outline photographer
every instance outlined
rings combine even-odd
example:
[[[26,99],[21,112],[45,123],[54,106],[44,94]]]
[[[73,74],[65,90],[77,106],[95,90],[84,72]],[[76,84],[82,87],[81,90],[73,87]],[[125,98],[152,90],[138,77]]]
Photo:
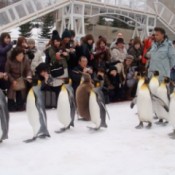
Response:
[[[70,76],[72,80],[72,86],[74,90],[75,93],[76,91],[76,90],[79,85],[81,81],[82,73],[87,73],[91,75],[92,77],[93,73],[93,70],[89,67],[88,66],[88,61],[86,57],[85,56],[81,56],[83,57],[80,57],[78,64],[78,66],[74,68],[71,72]]]

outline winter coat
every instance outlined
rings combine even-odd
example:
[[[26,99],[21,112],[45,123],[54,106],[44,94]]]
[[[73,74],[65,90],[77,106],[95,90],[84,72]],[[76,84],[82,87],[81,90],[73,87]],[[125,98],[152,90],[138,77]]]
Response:
[[[135,86],[137,82],[135,75],[136,70],[135,72],[136,67],[135,66],[131,66],[131,67],[125,69],[126,79],[126,86],[130,88],[131,88]]]
[[[86,43],[83,43],[81,46],[81,52],[80,57],[83,56],[85,56],[88,60],[88,64],[89,66],[93,66],[94,57],[93,52],[93,46]]]
[[[0,48],[0,72],[4,72],[5,70],[5,66],[7,58],[7,55],[10,50],[11,50],[12,46],[12,44],[10,44],[3,46],[1,43]]]
[[[25,78],[29,76],[31,77],[32,76],[32,72],[30,66],[29,59],[28,61],[25,57],[22,63],[21,63],[16,60],[16,59],[14,60],[8,59],[6,63],[5,69],[8,75],[10,83],[10,87],[8,93],[8,98],[11,99],[15,99],[16,93],[13,89],[12,85],[13,81],[14,81],[21,77],[21,76]],[[23,95],[25,91],[26,90],[24,90]]]
[[[31,63],[31,69],[33,74],[35,74],[35,69],[39,64],[43,62],[42,58],[42,54],[39,50],[35,49],[30,50],[34,53],[34,58]]]
[[[107,47],[103,49],[99,48],[96,48],[94,56],[95,58],[95,62],[94,60],[95,64],[94,64],[96,71],[99,67],[106,68],[106,62],[109,61],[110,61],[110,56],[111,58],[110,53],[110,52],[108,48]]]
[[[60,51],[60,49],[58,48],[53,47],[55,46],[51,46],[49,50],[49,57],[51,58],[51,62],[53,63],[57,62],[64,67],[64,75],[63,75],[60,77],[58,78],[67,78],[68,76],[68,63],[67,62],[69,58],[68,56],[66,57],[62,55],[61,55],[59,60],[56,59],[56,53]]]
[[[119,62],[123,63],[126,57],[127,53],[126,49],[125,48],[122,50],[117,49],[119,48],[113,48],[111,52],[111,60],[112,62],[117,61],[121,61]]]
[[[161,82],[164,78],[164,76],[169,77],[170,77],[170,71],[175,65],[175,49],[172,44],[172,42],[167,39],[166,39],[160,44],[156,43],[158,42],[153,43],[152,47],[148,53],[146,54],[149,55],[150,55],[150,62],[148,72],[149,78],[152,74],[152,71],[159,71],[160,74],[159,79]]]
[[[128,50],[128,54],[133,56],[134,57],[133,64],[134,66],[138,66],[139,67],[141,63],[141,59],[140,61],[139,57],[142,56],[142,49],[141,48],[139,49],[135,49],[135,47],[133,46]]]

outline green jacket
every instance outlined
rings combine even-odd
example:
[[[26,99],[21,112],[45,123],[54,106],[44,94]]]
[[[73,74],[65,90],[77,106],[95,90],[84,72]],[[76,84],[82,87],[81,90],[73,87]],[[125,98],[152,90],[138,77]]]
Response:
[[[51,58],[51,62],[53,63],[57,61],[58,62],[62,65],[63,65],[64,68],[67,68],[68,67],[68,63],[67,62],[69,58],[69,57],[60,56],[60,60],[56,60],[56,55],[57,51],[56,50],[52,45],[49,50],[49,57]]]

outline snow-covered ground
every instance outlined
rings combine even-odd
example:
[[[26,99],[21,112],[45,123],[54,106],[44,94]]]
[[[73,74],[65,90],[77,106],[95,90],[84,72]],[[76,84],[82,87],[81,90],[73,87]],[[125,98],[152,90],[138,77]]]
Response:
[[[129,107],[129,102],[111,104],[107,106],[112,119],[108,123],[108,129],[104,129],[97,132],[90,131],[85,127],[91,125],[91,122],[75,121],[75,128],[61,134],[56,134],[54,131],[59,129],[60,125],[57,120],[56,110],[47,110],[48,118],[48,126],[51,136],[51,138],[44,140],[39,139],[35,142],[27,144],[22,142],[24,140],[32,137],[32,131],[25,112],[11,114],[9,138],[0,145],[0,175],[174,175],[175,171],[175,140],[171,140],[167,135],[171,130],[171,126],[162,127],[154,125],[151,130],[144,129],[142,130],[136,130],[134,127],[139,123],[136,114],[136,109],[132,110]]]

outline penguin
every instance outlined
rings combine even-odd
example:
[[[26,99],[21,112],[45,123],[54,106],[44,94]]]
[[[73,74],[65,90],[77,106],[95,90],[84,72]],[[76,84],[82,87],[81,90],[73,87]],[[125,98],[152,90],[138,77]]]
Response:
[[[57,108],[58,120],[61,121],[59,122],[65,126],[58,131],[54,131],[57,133],[61,133],[67,130],[68,128],[69,130],[71,126],[74,127],[74,121],[76,110],[76,108],[74,94],[73,88],[69,85],[62,84],[61,90],[58,97]]]
[[[78,119],[81,120],[90,121],[91,117],[90,118],[89,103],[89,96],[92,88],[94,88],[94,86],[91,81],[91,78],[89,74],[83,73],[82,76],[81,84],[78,87],[76,91],[76,102],[78,115],[82,118]]]
[[[168,134],[170,138],[175,139],[175,89],[174,92],[170,95],[170,99],[169,112],[169,121],[173,128],[173,132]]]
[[[159,71],[154,71],[149,83],[149,87],[151,94],[156,95],[157,93],[157,89],[158,89],[160,84],[159,81]],[[155,115],[155,117],[153,118],[158,119],[157,112],[156,114],[157,103],[154,101],[152,102],[153,106],[153,112]]]
[[[138,92],[137,96],[131,103],[131,107],[132,109],[137,102],[138,113],[138,117],[140,122],[138,126],[136,126],[136,129],[140,129],[144,127],[143,122],[144,122],[148,123],[147,127],[148,129],[152,127],[153,111],[151,95],[149,89],[148,84],[148,80],[146,77],[145,80],[143,84],[141,86]]]
[[[41,138],[50,137],[50,135],[47,128],[47,117],[45,109],[44,101],[43,96],[43,94],[41,90],[41,86],[39,85],[34,85],[30,90],[27,97],[26,110],[28,118],[28,120],[31,126],[32,126],[33,132],[34,135],[32,139],[25,140],[24,142],[28,143],[34,141],[38,138]],[[40,85],[40,82],[39,83]]]
[[[144,127],[143,122],[149,123],[148,124],[146,128],[150,129],[152,127],[153,113],[153,106],[152,101],[154,101],[159,104],[162,105],[167,112],[169,111],[168,107],[160,98],[156,96],[151,94],[149,87],[149,81],[146,77],[144,83],[138,92],[138,96],[132,100],[130,108],[131,107],[132,109],[136,103],[137,104],[138,112],[138,117],[140,122],[138,126],[136,126],[136,129],[140,129]]]
[[[5,96],[1,89],[0,90],[0,143],[4,142],[3,141],[3,140],[8,139],[9,122],[9,114],[6,100]]]
[[[143,84],[145,80],[145,74],[143,73],[139,73],[137,74],[138,80],[137,88],[136,95],[137,96],[139,90]]]
[[[170,97],[169,94],[170,94],[169,91],[170,91],[168,86],[170,82],[170,79],[168,77],[164,77],[164,79],[161,83],[157,90],[156,95],[158,97],[168,106],[169,106]],[[161,124],[166,125],[168,123],[169,117],[169,113],[159,104],[157,104],[155,110],[156,113],[159,120],[159,121],[155,123],[157,124]],[[165,123],[164,121],[165,119]]]
[[[90,92],[89,103],[89,108],[91,119],[91,121],[95,124],[96,128],[88,127],[89,129],[98,130],[102,127],[105,128],[107,128],[106,119],[106,114],[108,114],[109,119],[110,119],[109,115],[105,106],[105,99],[102,91],[100,87],[95,87],[97,88],[92,88]]]

